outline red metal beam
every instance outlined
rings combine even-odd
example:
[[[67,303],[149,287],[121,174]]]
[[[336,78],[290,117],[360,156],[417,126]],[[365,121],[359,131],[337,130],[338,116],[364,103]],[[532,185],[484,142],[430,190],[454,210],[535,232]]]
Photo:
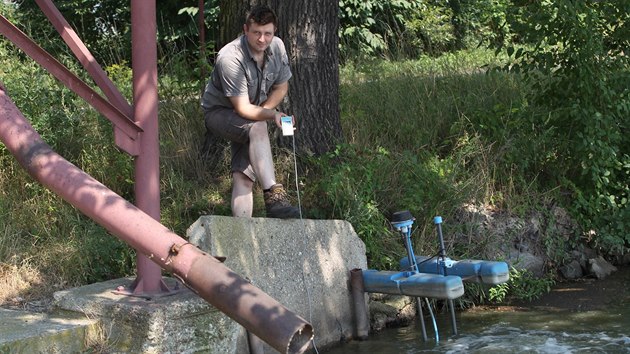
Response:
[[[313,335],[313,328],[307,321],[292,312],[215,259],[188,242],[75,166],[53,151],[41,138],[7,95],[0,83],[0,139],[31,176],[119,238],[147,257],[158,266],[172,273],[204,299],[281,353],[301,353],[307,350]]]
[[[133,116],[133,111],[131,106],[107,75],[74,30],[55,6],[51,0],[35,0],[37,4],[43,12],[82,65],[90,75],[96,84],[103,92],[109,101],[131,120]]]
[[[200,51],[200,59],[204,62],[201,66],[201,74],[202,90],[204,86],[203,83],[207,80],[206,65],[206,59],[205,48],[206,44],[205,35],[205,0],[198,0],[198,26],[200,46],[199,45]]]
[[[157,52],[156,36],[157,32],[156,21],[156,7],[155,0],[131,0],[132,57],[133,87],[134,116],[135,121],[144,131],[142,138],[139,143],[140,152],[135,159],[135,187],[136,206],[156,220],[160,221],[160,187],[159,164],[158,111]],[[169,290],[162,281],[161,269],[142,254],[137,255],[137,277],[133,285],[133,294],[138,295]]]
[[[135,157],[139,152],[137,142],[139,134],[144,130],[123,113],[86,84],[48,53],[34,42],[27,36],[4,17],[0,15],[0,33],[21,49],[29,56],[49,72],[71,90],[82,98],[114,124],[118,132],[122,132],[125,137],[117,136],[116,141],[117,145],[126,152]]]

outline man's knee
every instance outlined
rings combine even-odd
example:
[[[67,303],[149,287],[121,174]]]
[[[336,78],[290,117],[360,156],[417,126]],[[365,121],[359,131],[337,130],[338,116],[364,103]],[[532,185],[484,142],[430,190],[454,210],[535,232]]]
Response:
[[[233,180],[234,186],[240,189],[249,189],[249,190],[253,189],[254,183],[248,176],[241,172],[233,172]]]
[[[267,136],[268,133],[267,128],[267,121],[257,121],[250,127],[250,131],[249,133],[251,139],[251,137],[260,136]]]

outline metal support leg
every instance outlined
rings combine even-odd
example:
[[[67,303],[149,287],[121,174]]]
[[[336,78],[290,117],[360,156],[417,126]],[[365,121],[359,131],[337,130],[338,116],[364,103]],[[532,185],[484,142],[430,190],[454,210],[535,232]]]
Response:
[[[427,341],[428,339],[426,329],[423,312],[422,307],[422,302],[421,298],[417,297],[416,298],[416,303],[418,308],[418,312],[420,320],[422,336],[423,336],[423,341]]]
[[[434,223],[437,227],[437,231],[439,244],[439,254],[438,263],[441,263],[442,267],[442,273],[445,277],[447,275],[446,256],[444,241],[441,226],[442,220],[441,216],[436,216],[434,219]],[[448,307],[450,308],[451,318],[453,333],[455,336],[458,333],[456,320],[454,304],[452,299],[448,299]]]
[[[457,325],[456,319],[455,312],[454,304],[452,299],[450,299],[449,298],[448,303],[450,309],[452,326],[453,334],[453,335],[457,335],[458,334]]]

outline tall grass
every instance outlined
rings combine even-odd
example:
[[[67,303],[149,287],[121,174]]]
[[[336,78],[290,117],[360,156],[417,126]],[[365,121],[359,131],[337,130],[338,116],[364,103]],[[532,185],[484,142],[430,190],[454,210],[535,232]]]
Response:
[[[342,123],[347,144],[313,163],[320,168],[313,179],[317,181],[314,190],[324,191],[325,199],[312,199],[325,216],[350,220],[366,243],[372,265],[381,268],[394,269],[401,253],[400,242],[391,233],[387,219],[394,211],[410,210],[417,220],[417,230],[414,236],[418,253],[434,254],[437,246],[431,221],[436,214],[445,217],[447,230],[457,211],[465,203],[495,204],[502,203],[505,207],[514,190],[508,182],[513,180],[510,169],[505,170],[505,152],[514,150],[511,134],[503,128],[515,119],[512,108],[523,104],[521,83],[517,77],[495,72],[486,72],[485,68],[498,60],[484,51],[451,54],[438,58],[423,58],[417,61],[368,63],[357,67],[342,68],[341,101]]]

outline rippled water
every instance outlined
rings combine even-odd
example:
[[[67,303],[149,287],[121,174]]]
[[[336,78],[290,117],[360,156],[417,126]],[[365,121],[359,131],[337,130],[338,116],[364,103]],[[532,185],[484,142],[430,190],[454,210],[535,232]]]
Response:
[[[428,318],[426,322],[428,341],[423,341],[419,322],[407,327],[387,330],[372,336],[366,341],[351,342],[327,352],[335,354],[400,353],[412,354],[417,353],[604,353],[630,353],[630,309],[624,306],[609,308],[603,311],[573,312],[500,312],[490,311],[458,314],[458,336],[451,336],[451,326],[447,315],[439,315],[438,320],[439,342],[436,342],[433,324]]]

